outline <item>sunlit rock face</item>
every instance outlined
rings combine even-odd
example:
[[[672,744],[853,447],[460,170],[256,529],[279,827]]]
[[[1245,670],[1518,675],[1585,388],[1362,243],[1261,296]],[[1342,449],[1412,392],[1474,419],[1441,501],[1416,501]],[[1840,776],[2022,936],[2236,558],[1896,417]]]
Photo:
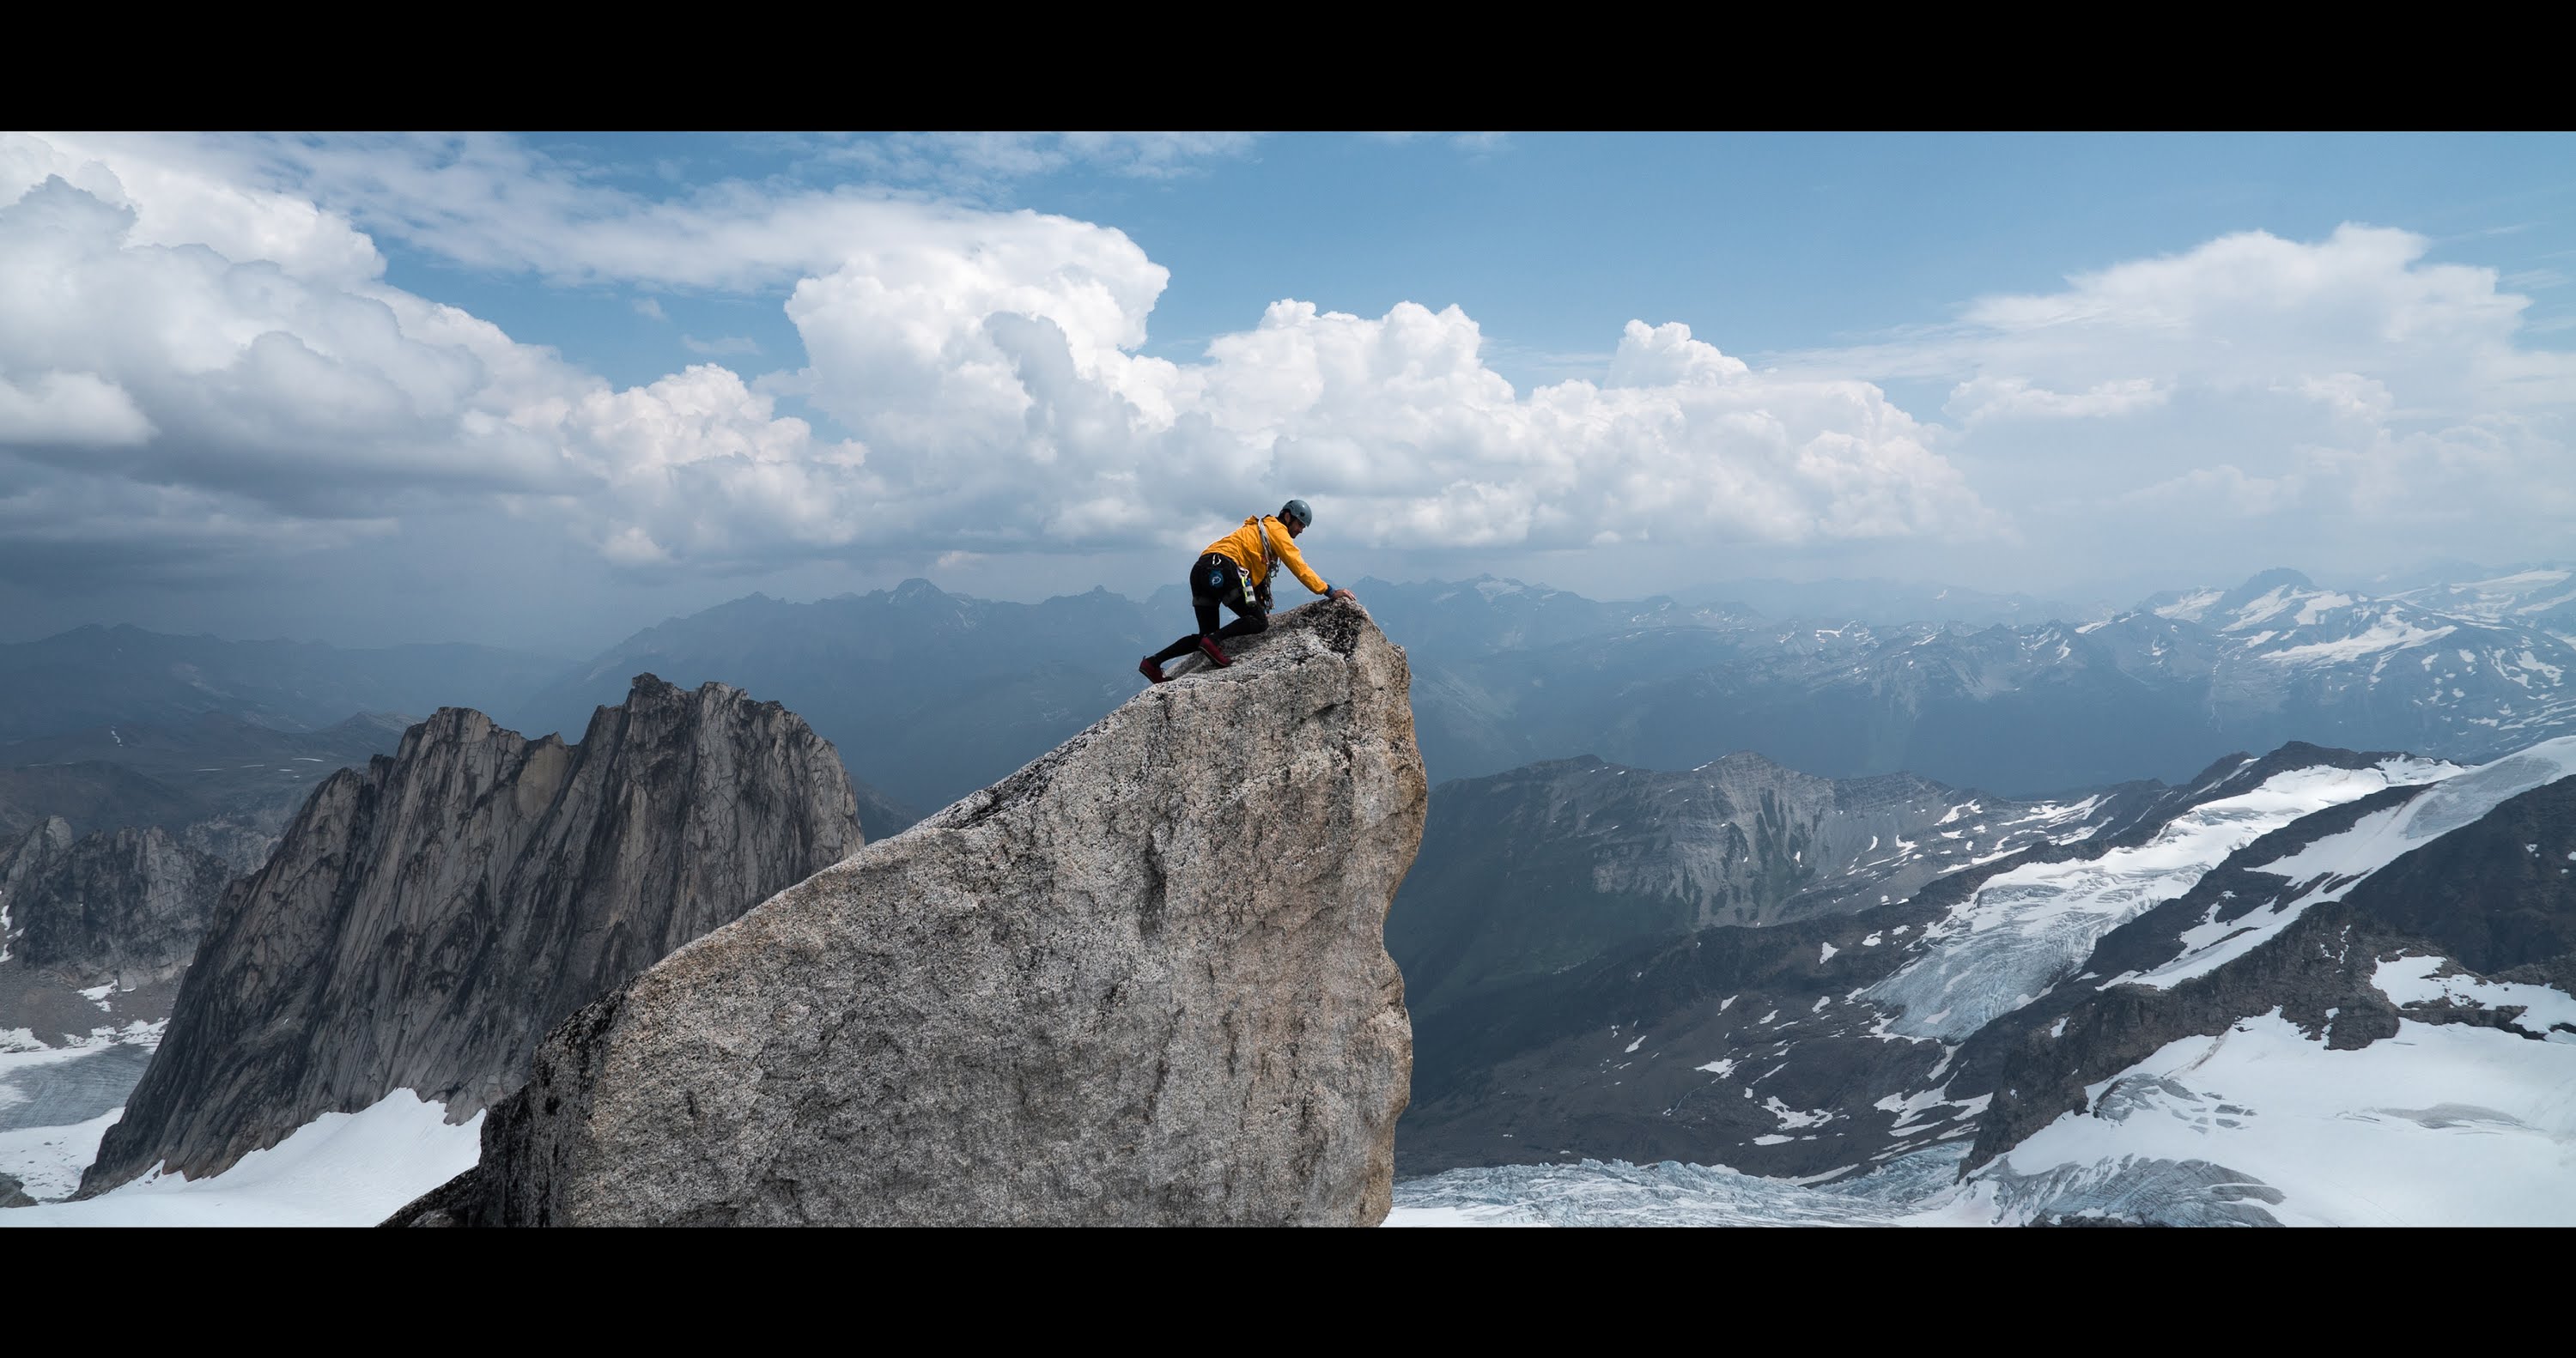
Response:
[[[1422,835],[1428,789],[1413,739],[1405,658],[1354,603],[1328,601],[1283,615],[1225,670],[1200,669],[1151,688],[1021,772],[775,896],[574,1017],[544,1044],[528,1088],[492,1112],[479,1168],[396,1217],[421,1224],[1102,1223],[1374,1224],[1390,1207],[1394,1125],[1408,1098],[1410,1033],[1400,978],[1381,941],[1388,905]]]

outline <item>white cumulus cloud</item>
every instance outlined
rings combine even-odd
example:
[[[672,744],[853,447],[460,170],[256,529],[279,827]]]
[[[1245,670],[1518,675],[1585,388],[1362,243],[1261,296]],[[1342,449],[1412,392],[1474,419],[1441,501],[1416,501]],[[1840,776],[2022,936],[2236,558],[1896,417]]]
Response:
[[[1615,542],[1803,543],[2008,532],[1921,424],[1862,379],[1757,371],[1675,324],[1629,324],[1603,377],[1517,391],[1484,361],[1485,336],[1464,311],[1403,304],[1370,318],[1283,300],[1188,363],[1141,353],[1168,272],[1121,231],[1071,218],[875,194],[718,186],[666,201],[588,185],[508,139],[124,139],[14,139],[1,166],[0,336],[0,418],[55,435],[10,445],[56,472],[186,488],[272,519],[367,522],[480,496],[572,536],[621,566],[740,569],[871,552],[998,553],[1192,545],[1241,514],[1302,494],[1345,541],[1409,548],[1544,548]],[[638,287],[780,288],[806,362],[753,380],[712,362],[621,388],[459,309],[387,285],[369,230],[388,230],[464,263]],[[778,407],[800,399],[855,437],[839,438]],[[699,351],[750,356],[746,344],[693,341]]]
[[[0,445],[134,445],[148,440],[156,431],[123,389],[93,373],[45,370],[17,380],[0,374]]]
[[[2258,231],[2225,235],[2181,252],[2075,275],[2057,292],[1988,297],[1966,307],[1959,321],[1880,344],[1798,354],[1787,368],[1951,383],[1944,409],[1960,428],[1934,445],[1960,464],[1987,472],[1983,485],[2023,524],[2055,524],[2055,544],[2119,544],[2126,555],[2190,558],[2220,538],[2245,543],[2248,523],[2263,522],[2274,557],[2318,560],[2378,550],[2513,554],[2500,540],[2537,544],[2576,507],[2576,355],[2530,346],[2521,318],[2529,299],[2505,290],[2494,269],[2428,260],[2433,242],[2406,230],[2346,224],[2321,240],[2297,241]]]
[[[234,260],[204,242],[169,244],[141,238],[149,195],[93,163],[87,175],[118,202],[52,174],[0,209],[0,460],[17,462],[13,520],[55,526],[20,538],[19,546],[106,534],[120,507],[156,519],[181,506],[207,529],[155,536],[154,542],[226,544],[261,536],[282,551],[343,543],[416,505],[478,499],[527,509],[542,501],[579,536],[611,537],[581,521],[615,513],[619,488],[657,485],[674,461],[747,468],[714,499],[775,497],[763,467],[781,460],[830,466],[856,450],[814,440],[803,421],[779,419],[730,372],[698,369],[625,392],[461,311],[382,285],[364,270],[293,271],[269,259]],[[222,202],[224,196],[183,184],[181,200]]]

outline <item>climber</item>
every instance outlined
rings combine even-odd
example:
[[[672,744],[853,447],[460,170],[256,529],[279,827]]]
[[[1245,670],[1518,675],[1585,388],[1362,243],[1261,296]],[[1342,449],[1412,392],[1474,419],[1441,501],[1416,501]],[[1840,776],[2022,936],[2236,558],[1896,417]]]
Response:
[[[1193,566],[1189,582],[1198,631],[1139,661],[1139,672],[1156,683],[1168,680],[1160,665],[1196,650],[1219,668],[1232,663],[1219,641],[1265,631],[1271,606],[1270,577],[1282,563],[1310,590],[1329,599],[1354,597],[1349,590],[1331,586],[1305,563],[1293,540],[1312,523],[1312,510],[1303,499],[1291,499],[1275,515],[1247,518],[1240,528],[1211,544]],[[1231,609],[1239,616],[1219,630],[1220,605]]]

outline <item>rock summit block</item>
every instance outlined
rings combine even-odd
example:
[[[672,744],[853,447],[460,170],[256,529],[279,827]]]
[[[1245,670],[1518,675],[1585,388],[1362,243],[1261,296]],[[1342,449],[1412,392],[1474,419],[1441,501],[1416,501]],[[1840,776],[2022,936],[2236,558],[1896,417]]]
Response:
[[[528,1087],[491,1110],[479,1166],[393,1218],[407,1224],[1376,1224],[1390,1204],[1394,1124],[1407,1103],[1412,1044],[1400,977],[1383,946],[1383,920],[1424,828],[1428,785],[1414,741],[1405,658],[1355,603],[1334,600],[1297,609],[1237,647],[1237,663],[1152,687],[1020,772],[778,894],[574,1015],[540,1047]]]

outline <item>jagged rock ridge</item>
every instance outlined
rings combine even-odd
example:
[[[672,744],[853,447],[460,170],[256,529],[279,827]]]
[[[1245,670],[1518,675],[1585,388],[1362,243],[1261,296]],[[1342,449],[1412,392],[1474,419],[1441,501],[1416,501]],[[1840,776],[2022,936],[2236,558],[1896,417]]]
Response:
[[[398,1088],[444,1103],[458,1121],[519,1085],[537,1039],[575,1009],[784,886],[840,859],[860,842],[852,791],[833,749],[791,712],[716,683],[688,692],[643,674],[622,706],[597,709],[577,747],[499,729],[481,712],[449,707],[407,732],[396,755],[333,775],[318,787],[265,867],[231,887],[180,992],[164,1042],[82,1183],[89,1196],[159,1165],[193,1177],[219,1171],[325,1112],[357,1112]]]
[[[847,1223],[1375,1223],[1391,1200],[1393,1126],[1407,1099],[1411,1041],[1400,978],[1381,941],[1388,904],[1419,843],[1428,792],[1411,725],[1406,661],[1356,604],[1328,601],[1285,614],[1231,666],[1150,688],[1020,772],[777,896],[576,1015],[542,1047],[529,1085],[486,1119],[481,1166],[394,1218],[417,1224]]]

